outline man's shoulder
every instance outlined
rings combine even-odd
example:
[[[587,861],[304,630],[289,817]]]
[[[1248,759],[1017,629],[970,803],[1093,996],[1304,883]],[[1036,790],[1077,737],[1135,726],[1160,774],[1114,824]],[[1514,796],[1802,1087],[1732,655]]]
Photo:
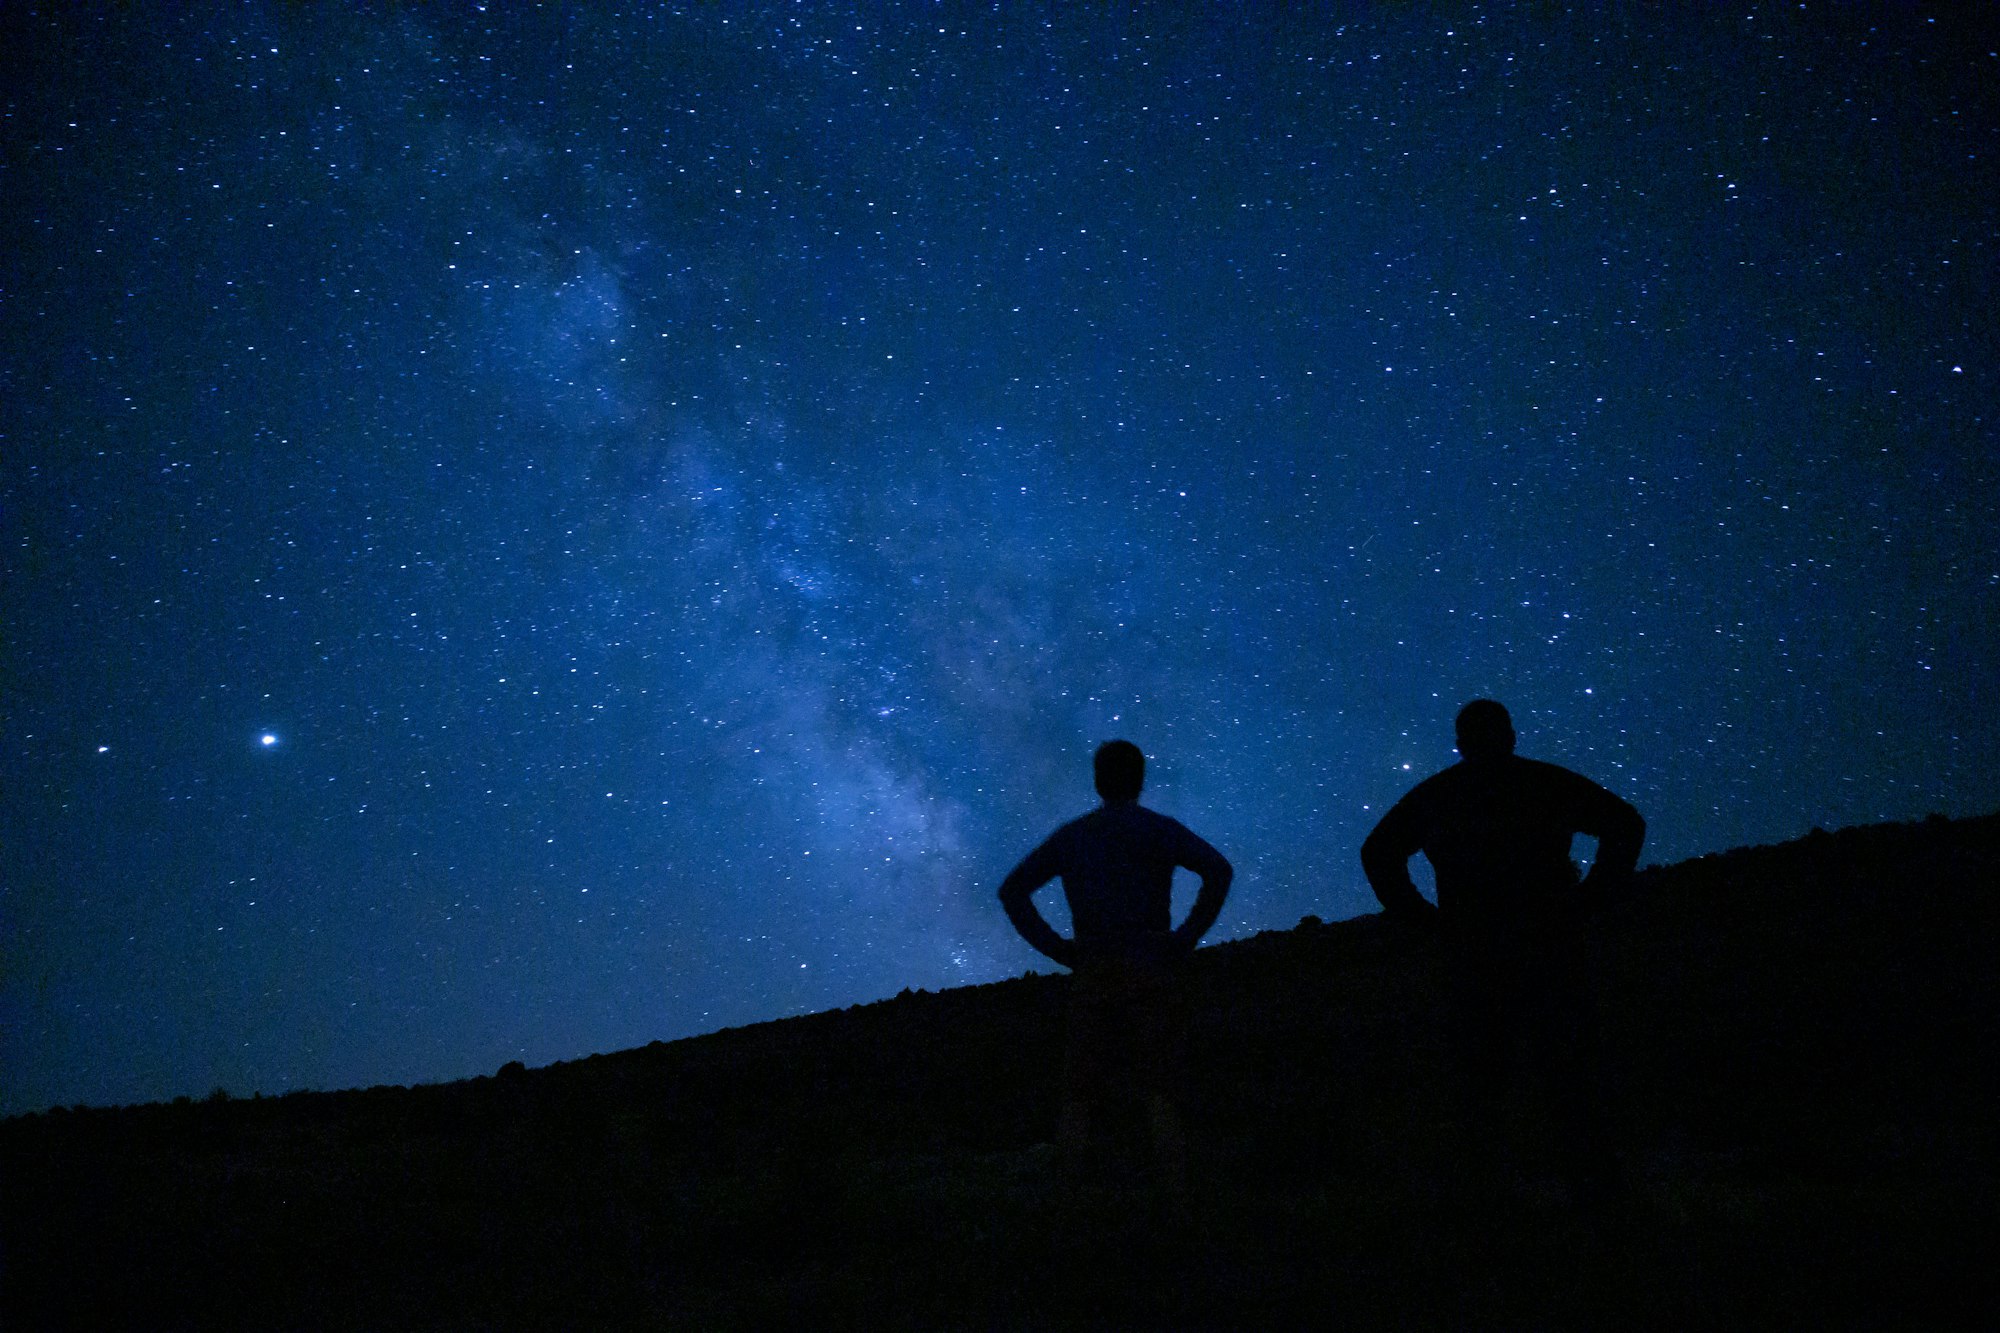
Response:
[[[1105,807],[1099,806],[1068,820],[1059,826],[1056,831],[1057,836],[1089,830],[1102,824],[1107,812]]]
[[[1554,765],[1512,755],[1476,761],[1461,760],[1417,782],[1397,804],[1407,816],[1460,807],[1468,802],[1488,802],[1503,787],[1544,791],[1559,783],[1577,779],[1577,775]]]
[[[1145,806],[1134,805],[1135,824],[1156,839],[1183,842],[1191,840],[1200,841],[1199,837],[1186,825],[1176,818]]]
[[[1405,793],[1398,804],[1412,804],[1420,806],[1438,798],[1446,796],[1469,780],[1470,775],[1465,764],[1461,762],[1439,771],[1419,781]]]
[[[1135,802],[1103,805],[1061,826],[1052,838],[1092,838],[1116,835],[1178,838],[1192,836],[1190,830],[1177,819]]]
[[[1099,806],[1061,824],[1050,836],[1048,842],[1052,845],[1071,844],[1077,841],[1100,838],[1120,825],[1121,821],[1117,820],[1111,807]]]
[[[1512,761],[1518,780],[1540,784],[1545,788],[1591,789],[1600,790],[1602,785],[1576,771],[1555,763],[1517,756]]]

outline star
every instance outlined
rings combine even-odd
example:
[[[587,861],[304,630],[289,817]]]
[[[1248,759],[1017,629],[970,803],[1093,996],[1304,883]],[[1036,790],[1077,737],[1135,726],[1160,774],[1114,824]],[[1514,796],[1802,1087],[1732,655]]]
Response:
[[[1123,735],[1155,760],[1150,799],[1262,874],[1233,892],[1214,939],[1375,911],[1356,852],[1382,808],[1454,757],[1452,713],[1480,694],[1506,702],[1526,755],[1578,767],[1642,809],[1660,862],[1869,819],[2000,805],[1991,540],[1990,321],[1964,231],[1992,223],[1963,94],[1991,64],[1983,44],[1926,41],[1923,70],[1896,63],[1900,40],[1823,46],[1809,25],[1771,34],[1769,64],[1690,60],[1737,37],[1735,18],[1644,14],[1590,36],[1619,83],[1530,95],[1511,82],[1516,46],[1567,34],[1524,12],[1456,31],[1453,80],[1430,79],[1426,21],[1390,6],[1349,28],[1251,22],[1271,60],[1219,59],[1194,23],[1138,32],[1082,11],[1035,38],[1050,76],[1020,79],[1010,46],[894,22],[855,36],[841,77],[763,96],[782,59],[699,6],[675,21],[706,55],[694,88],[671,43],[607,42],[602,91],[543,97],[568,57],[437,6],[395,27],[271,6],[158,45],[153,25],[96,26],[53,5],[20,84],[36,242],[10,253],[10,296],[47,316],[6,325],[5,356],[37,358],[35,455],[8,474],[10,537],[38,572],[8,589],[8,661],[33,664],[37,687],[8,693],[0,883],[25,887],[74,1011],[0,1081],[0,1116],[60,1103],[443,1078],[1012,973],[1031,964],[991,892],[1036,836],[1094,803],[1088,754]],[[208,911],[207,885],[283,865],[315,927],[368,952],[377,989],[355,1009],[343,950],[287,951],[283,992],[270,987],[277,933],[180,967],[173,933],[120,931],[117,892],[64,893],[57,881],[157,884],[176,920]],[[245,100],[207,75],[257,40],[282,51],[291,82]],[[1838,90],[1888,81],[1906,112],[1853,152]],[[396,68],[316,107],[357,42]],[[1788,232],[1751,206],[1773,171],[1814,226]],[[404,911],[306,886],[376,881],[389,866]],[[0,975],[0,1012],[42,1003],[20,969]],[[1871,202],[1891,192],[1927,205],[1884,231]],[[352,180],[358,124],[394,152]],[[217,313],[187,318],[190,246]],[[1512,141],[1563,143],[1560,183]],[[235,730],[265,712],[308,730],[300,755],[275,727]],[[334,1011],[366,1015],[350,1042],[317,1039]],[[1767,143],[1686,162],[1661,145]],[[563,931],[547,905],[587,897],[593,914]],[[300,487],[283,505],[242,503],[277,476]],[[1813,400],[1809,456],[1792,447],[1803,393]],[[823,122],[811,161],[778,149]],[[272,998],[239,1014],[217,990]],[[838,4],[785,8],[829,26]]]

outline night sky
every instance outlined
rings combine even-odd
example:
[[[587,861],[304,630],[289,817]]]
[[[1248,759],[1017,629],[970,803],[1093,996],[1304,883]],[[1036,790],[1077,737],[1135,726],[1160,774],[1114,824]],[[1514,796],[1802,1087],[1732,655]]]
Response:
[[[1125,735],[1152,756],[1147,801],[1208,836],[1239,869],[1215,939],[1374,910],[1356,848],[1387,802],[1452,758],[1451,715],[1477,694],[1512,706],[1524,753],[1584,770],[1642,808],[1653,862],[1849,824],[2000,807],[2000,455],[1994,419],[2000,40],[1952,6],[1363,7],[1284,17],[1255,8],[998,5],[404,6],[93,7],[10,5],[0,25],[0,504],[4,504],[4,649],[0,649],[0,1110],[458,1078],[1047,966],[1012,934],[993,897],[1002,874],[1055,824],[1090,807],[1090,750]]]

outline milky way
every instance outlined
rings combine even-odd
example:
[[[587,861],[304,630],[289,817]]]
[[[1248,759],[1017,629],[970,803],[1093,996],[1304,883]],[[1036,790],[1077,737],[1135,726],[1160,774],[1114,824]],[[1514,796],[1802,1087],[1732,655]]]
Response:
[[[1194,6],[1120,14],[1037,6],[409,7],[392,14],[256,3],[210,15],[14,5],[0,24],[4,562],[0,1109],[450,1078],[1019,972],[1036,963],[993,901],[999,877],[1054,824],[1088,807],[1090,749],[1126,735],[1153,756],[1148,799],[1216,842],[1240,872],[1217,938],[1373,910],[1355,848],[1387,801],[1450,758],[1451,713],[1476,694],[1509,703],[1526,753],[1581,768],[1638,804],[1659,861],[1856,822],[2000,805],[2000,576],[1993,322],[2000,70],[1991,34],[1954,17],[1754,4],[1711,13],[1357,5],[1339,19]]]

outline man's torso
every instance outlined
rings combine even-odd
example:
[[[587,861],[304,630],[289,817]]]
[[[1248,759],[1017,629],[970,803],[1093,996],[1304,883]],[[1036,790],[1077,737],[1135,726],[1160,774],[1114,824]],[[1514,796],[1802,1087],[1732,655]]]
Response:
[[[1133,802],[1105,806],[1064,825],[1051,839],[1078,943],[1085,948],[1123,952],[1168,934],[1172,924],[1172,876],[1176,865],[1186,863],[1194,836],[1177,821]]]
[[[1577,868],[1571,857],[1572,840],[1582,818],[1579,808],[1595,784],[1556,765],[1511,756],[1503,760],[1455,765],[1421,784],[1407,799],[1417,802],[1423,851],[1436,873],[1439,906],[1451,915],[1476,915],[1529,909],[1579,882]]]

